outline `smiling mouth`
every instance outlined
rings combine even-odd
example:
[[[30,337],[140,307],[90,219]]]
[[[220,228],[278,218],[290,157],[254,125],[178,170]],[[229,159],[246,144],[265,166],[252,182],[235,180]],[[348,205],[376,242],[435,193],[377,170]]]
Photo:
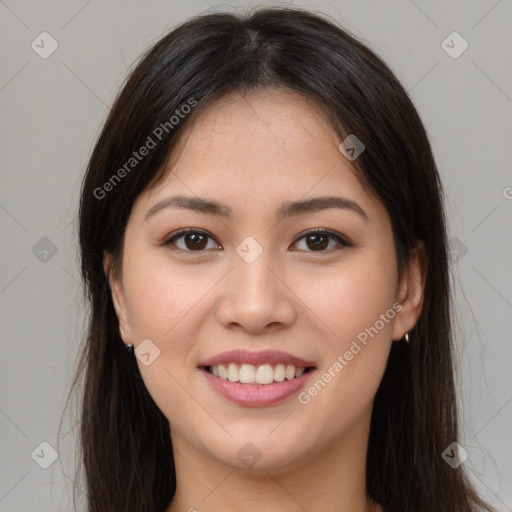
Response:
[[[220,364],[212,366],[205,366],[202,368],[212,375],[220,379],[234,383],[246,384],[269,385],[275,383],[293,380],[315,369],[314,367],[297,367],[293,365],[280,363],[276,364],[265,364],[257,366],[249,364],[228,363],[230,364]]]

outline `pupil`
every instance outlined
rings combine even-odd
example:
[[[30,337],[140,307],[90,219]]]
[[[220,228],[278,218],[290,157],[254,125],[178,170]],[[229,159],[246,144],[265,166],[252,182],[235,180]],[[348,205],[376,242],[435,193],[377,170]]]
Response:
[[[313,248],[317,248],[315,249],[321,248],[321,249],[325,248],[328,244],[329,243],[325,243],[327,239],[328,238],[324,235],[320,234],[314,234],[316,235],[311,235],[308,237],[309,241],[317,240],[314,243]],[[322,238],[324,241],[324,243],[318,243],[318,238]]]
[[[193,233],[194,234],[190,234],[186,235],[186,240],[188,241],[192,241],[192,246],[190,246],[187,242],[187,247],[190,249],[200,249],[204,248],[205,244],[206,237],[205,236],[201,234]]]

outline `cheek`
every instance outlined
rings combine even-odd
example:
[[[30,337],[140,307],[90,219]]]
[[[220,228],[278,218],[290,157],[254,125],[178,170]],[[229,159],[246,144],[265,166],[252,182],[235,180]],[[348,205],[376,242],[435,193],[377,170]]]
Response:
[[[193,316],[193,310],[204,294],[208,284],[206,279],[197,279],[197,271],[194,278],[187,272],[177,267],[173,268],[164,258],[151,257],[146,254],[132,257],[126,261],[126,268],[125,293],[130,324],[136,336],[141,337],[146,337],[157,340],[159,344],[172,337],[173,332],[178,328],[181,330],[184,324],[183,320]]]
[[[342,349],[366,329],[372,326],[392,307],[394,296],[396,275],[388,270],[394,265],[373,253],[368,252],[364,257],[360,255],[329,273],[317,279],[307,279],[300,289],[299,296],[307,298],[304,301],[315,315],[324,325],[322,332],[326,332],[326,339],[331,351],[338,351]],[[383,328],[379,321],[378,327],[387,334],[391,331],[392,322],[386,322]]]
[[[316,321],[329,327],[322,329],[323,335],[318,344],[322,351],[322,367],[318,369],[317,377],[299,398],[306,408],[310,407],[319,423],[326,425],[317,441],[334,440],[341,430],[350,428],[350,424],[360,418],[371,405],[386,365],[391,345],[391,333],[395,312],[393,308],[395,285],[395,274],[389,271],[390,263],[370,253],[364,258],[358,257],[357,264],[347,264],[320,280],[308,280],[310,287],[301,289],[308,298],[304,300],[315,314]],[[387,321],[382,321],[383,314]]]
[[[192,422],[195,415],[200,413],[196,404],[184,390],[187,385],[191,369],[186,365],[190,354],[194,347],[193,340],[198,336],[193,333],[200,328],[196,313],[199,309],[201,297],[206,293],[207,283],[196,276],[194,280],[189,274],[177,268],[172,269],[164,258],[155,258],[150,254],[132,254],[125,259],[125,295],[130,326],[134,336],[136,345],[145,339],[150,339],[160,350],[159,355],[147,367],[138,359],[137,363],[145,386],[158,407],[173,425],[176,420],[176,411]]]

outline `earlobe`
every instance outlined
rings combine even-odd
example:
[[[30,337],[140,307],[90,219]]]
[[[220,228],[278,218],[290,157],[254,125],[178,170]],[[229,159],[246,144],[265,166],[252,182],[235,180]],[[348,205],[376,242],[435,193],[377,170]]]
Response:
[[[126,343],[130,342],[133,343],[132,331],[128,319],[123,287],[119,273],[113,271],[111,255],[105,252],[104,251],[103,264],[104,271],[110,288],[113,306],[118,320],[121,339]]]
[[[393,340],[397,341],[402,339],[408,332],[414,328],[421,314],[424,300],[427,265],[428,264],[424,242],[419,240],[410,258],[399,287],[397,300],[401,304],[402,308],[396,317],[393,329]]]

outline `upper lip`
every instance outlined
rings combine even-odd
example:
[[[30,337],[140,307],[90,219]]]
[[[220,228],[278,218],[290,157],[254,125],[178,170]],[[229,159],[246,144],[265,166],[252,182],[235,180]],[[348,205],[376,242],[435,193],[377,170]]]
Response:
[[[217,355],[199,363],[198,367],[215,366],[221,364],[237,363],[240,364],[250,364],[256,366],[267,364],[276,364],[281,363],[298,367],[312,367],[316,365],[313,362],[305,360],[296,356],[280,351],[268,350],[257,352],[252,352],[244,350],[232,350]]]

